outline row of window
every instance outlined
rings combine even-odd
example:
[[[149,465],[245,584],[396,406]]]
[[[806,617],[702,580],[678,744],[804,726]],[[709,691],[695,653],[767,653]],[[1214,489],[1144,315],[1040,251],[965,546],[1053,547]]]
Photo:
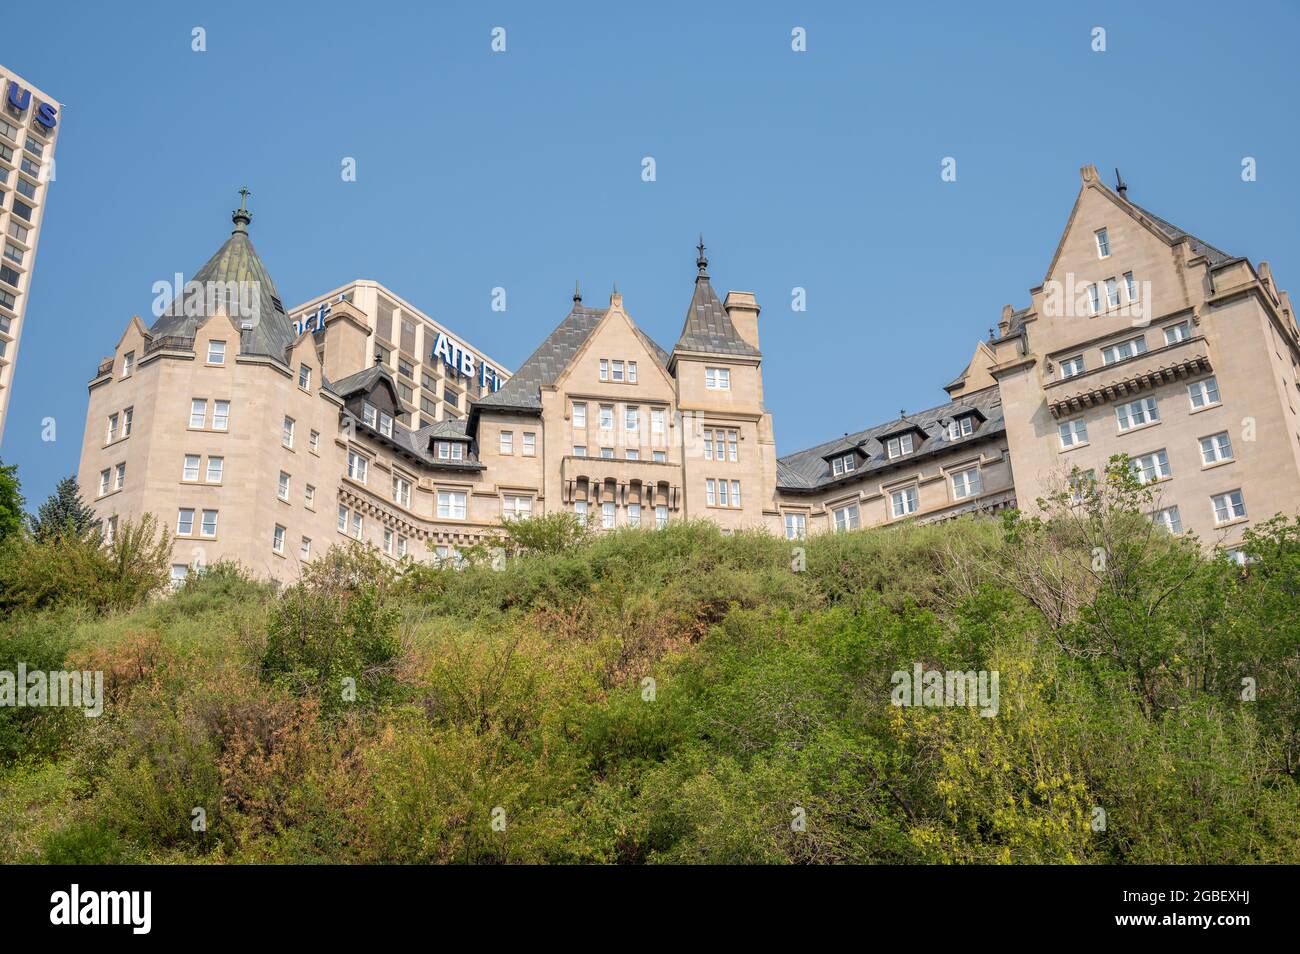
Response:
[[[706,493],[706,505],[712,507],[735,509],[741,508],[741,485],[739,480],[714,479],[710,478],[705,481]]]
[[[633,384],[637,383],[637,362],[633,360],[623,360],[600,358],[599,363],[599,381],[604,382],[619,382]]]
[[[1118,432],[1121,433],[1160,421],[1158,401],[1154,396],[1118,405],[1115,410]],[[1211,377],[1187,384],[1190,408],[1196,410],[1218,404],[1221,400],[1216,378]],[[1088,443],[1087,422],[1082,418],[1075,418],[1058,424],[1058,432],[1062,450]]]
[[[982,491],[982,479],[978,466],[951,473],[950,479],[954,501],[977,497]],[[919,488],[914,485],[889,492],[890,515],[894,518],[903,518],[916,513],[919,508]],[[852,503],[831,510],[835,531],[840,532],[857,529],[860,525],[860,509],[858,503]],[[806,535],[806,516],[798,513],[785,513],[784,518],[787,539],[803,539]]]
[[[624,454],[624,459],[631,461],[641,460],[639,448],[626,448]],[[616,459],[615,447],[601,447],[599,454],[600,459]],[[575,445],[573,449],[573,457],[588,457],[588,447],[584,445]],[[656,450],[651,453],[653,462],[667,462],[667,451]]]
[[[614,529],[618,524],[618,508],[615,502],[607,502],[600,503],[600,525],[602,529]],[[638,528],[642,526],[643,505],[632,501],[626,505],[624,523],[627,527]],[[669,508],[665,505],[658,505],[654,508],[654,525],[656,529],[661,529],[669,523]],[[585,500],[576,500],[574,504],[574,510],[582,526],[587,526],[589,519],[589,503]]]
[[[105,444],[110,444],[120,439],[125,439],[131,435],[133,424],[133,407],[129,407],[119,412],[108,414],[106,422],[106,435]]]
[[[623,414],[624,430],[630,432],[639,432],[641,428],[641,408],[637,405],[625,405]],[[584,402],[573,402],[571,409],[571,417],[574,430],[585,430],[588,426],[588,405]],[[653,436],[666,434],[666,408],[655,407],[650,409],[650,432]],[[601,430],[613,430],[615,425],[615,404],[599,404],[598,409],[598,425]]]
[[[1119,280],[1111,276],[1100,283],[1091,283],[1086,288],[1090,313],[1095,315],[1102,313],[1102,292],[1104,287],[1106,309],[1118,308],[1120,304]],[[1125,272],[1122,277],[1128,305],[1138,302],[1138,287],[1132,272]]]
[[[126,462],[119,462],[114,467],[101,470],[99,477],[99,483],[98,496],[102,497],[113,491],[121,490],[124,486],[126,473]]]
[[[1148,352],[1145,335],[1141,335],[1112,344],[1102,349],[1103,366],[1110,366]],[[1182,321],[1164,328],[1163,333],[1166,346],[1188,340],[1191,336],[1190,322]],[[1059,361],[1059,374],[1063,380],[1082,374],[1086,369],[1083,355],[1076,355]]]
[[[1210,503],[1216,526],[1246,518],[1246,507],[1241,489],[1237,489],[1210,496]],[[1174,534],[1181,534],[1184,530],[1179,507],[1174,505],[1156,511],[1151,515],[1155,521]]]

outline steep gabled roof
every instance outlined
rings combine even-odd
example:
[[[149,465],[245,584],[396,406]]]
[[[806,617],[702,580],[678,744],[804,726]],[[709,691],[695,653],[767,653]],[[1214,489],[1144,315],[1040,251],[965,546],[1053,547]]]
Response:
[[[1194,235],[1172,224],[1164,219],[1128,200],[1125,194],[1122,199],[1135,210],[1150,220],[1174,242],[1187,238],[1194,253],[1205,255],[1212,265],[1219,265],[1233,260],[1237,257],[1224,252]]]
[[[245,322],[251,323],[251,330],[241,330],[240,352],[246,354],[268,355],[283,360],[287,349],[296,338],[273,281],[249,239],[247,229],[252,214],[241,204],[241,208],[231,214],[236,227],[227,240],[190,280],[206,289],[213,283],[246,283],[250,294],[256,294],[257,309],[250,318],[238,314],[238,299],[226,301],[226,313],[240,326]],[[155,338],[169,336],[192,337],[209,315],[206,305],[199,307],[194,299],[200,292],[183,290],[154,323],[149,332]]]
[[[695,288],[682,331],[674,348],[674,353],[683,351],[759,358],[761,352],[740,336],[716,293],[712,288],[706,271],[708,262],[704,255],[704,246],[701,238],[697,263],[698,272]]]
[[[391,375],[385,367],[378,363],[364,370],[330,383],[329,387],[335,394],[345,398],[360,392],[368,392],[381,383],[386,385],[392,396],[395,405],[400,406],[398,391]]]
[[[780,491],[815,492],[834,484],[849,483],[875,471],[911,462],[951,450],[959,444],[980,440],[1005,432],[1001,399],[995,389],[900,418],[779,458],[777,462],[777,484]],[[928,437],[915,452],[890,460],[880,440],[913,425]],[[848,475],[835,476],[827,459],[838,451],[845,453],[852,446],[863,454],[865,461]],[[971,434],[951,440],[942,422],[973,412],[984,419]]]
[[[542,409],[540,388],[554,383],[606,313],[604,310],[590,309],[576,303],[572,310],[525,361],[501,389],[473,402],[473,407]]]

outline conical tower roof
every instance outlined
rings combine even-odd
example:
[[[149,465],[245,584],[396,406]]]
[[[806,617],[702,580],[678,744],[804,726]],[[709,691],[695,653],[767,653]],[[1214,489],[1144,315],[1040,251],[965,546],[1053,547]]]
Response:
[[[695,281],[695,288],[681,334],[674,348],[674,353],[682,351],[724,355],[759,357],[759,351],[741,336],[730,319],[723,304],[711,286],[707,272],[708,261],[704,254],[705,248],[701,237],[696,264],[698,271]]]

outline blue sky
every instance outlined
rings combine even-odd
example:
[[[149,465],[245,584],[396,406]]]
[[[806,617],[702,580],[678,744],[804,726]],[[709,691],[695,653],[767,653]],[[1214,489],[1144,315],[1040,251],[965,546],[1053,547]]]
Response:
[[[1237,16],[1218,3],[1021,5],[937,4],[349,4],[91,4],[48,1],[38,8],[42,42],[8,37],[0,61],[65,103],[60,142],[1,457],[17,465],[32,508],[78,463],[87,400],[85,384],[135,312],[149,320],[153,282],[194,272],[225,239],[240,184],[252,189],[252,237],[288,306],[355,278],[375,278],[513,368],[567,312],[574,278],[582,279],[587,304],[602,304],[615,281],[632,316],[666,348],[676,339],[691,295],[697,232],[705,233],[715,288],[754,290],[761,305],[766,397],[782,454],[946,399],[940,387],[956,375],[1007,302],[1020,306],[1043,277],[1087,162],[1122,170],[1133,200],[1232,253],[1270,261],[1282,287],[1300,288],[1295,122],[1297,6],[1263,1]],[[1241,157],[1256,157],[1258,181],[1241,182]],[[940,161],[957,158],[957,182],[941,182]],[[506,53],[490,51],[492,28],[506,28]],[[490,310],[493,287],[507,289],[506,312]],[[655,157],[657,181],[641,181],[642,157]],[[206,29],[207,52],[191,51],[192,28]],[[792,28],[806,29],[807,52],[791,51]],[[357,182],[341,180],[342,158],[356,158]],[[1106,28],[1106,52],[1091,51],[1093,27]],[[794,287],[806,288],[807,312],[791,311]],[[57,441],[41,441],[43,418],[56,418]]]

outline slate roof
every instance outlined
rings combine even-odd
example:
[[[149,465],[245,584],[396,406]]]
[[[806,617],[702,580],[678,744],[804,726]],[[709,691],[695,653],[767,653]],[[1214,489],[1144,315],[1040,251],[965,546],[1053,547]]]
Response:
[[[252,330],[241,330],[240,353],[267,355],[283,360],[287,348],[296,338],[274,283],[252,244],[246,228],[252,214],[242,209],[231,214],[236,227],[224,244],[189,280],[207,286],[208,282],[249,282],[257,292],[257,312],[251,317]],[[194,308],[203,314],[187,315],[185,306],[186,294],[184,289],[149,329],[154,339],[166,336],[193,337],[198,327],[207,317],[206,308]],[[245,319],[238,316],[234,307],[227,306],[238,327]]]
[[[1124,200],[1138,212],[1149,219],[1172,240],[1176,242],[1186,236],[1194,253],[1204,254],[1212,265],[1219,265],[1236,260],[1237,256],[1226,253],[1162,218],[1130,201],[1125,196]]]
[[[333,382],[329,386],[334,393],[342,397],[347,397],[358,392],[371,390],[381,380],[386,378],[396,397],[396,389],[392,385],[392,379],[386,368],[378,363],[364,370],[345,377]]]
[[[1004,433],[1005,427],[1000,398],[994,388],[983,393],[880,424],[777,459],[777,489],[789,492],[816,492],[833,485],[849,483],[871,473],[892,467],[903,466],[952,449],[959,444],[975,442]],[[889,460],[879,438],[896,433],[909,425],[916,425],[928,436],[913,453]],[[837,477],[832,474],[830,463],[824,458],[838,452],[843,453],[856,446],[866,458],[850,475]],[[973,434],[950,440],[941,422],[974,411],[986,417],[982,423],[977,419]]]
[[[674,348],[674,352],[681,351],[701,352],[713,354],[759,357],[760,352],[740,336],[713,288],[702,267],[696,279],[696,285],[681,334]]]

